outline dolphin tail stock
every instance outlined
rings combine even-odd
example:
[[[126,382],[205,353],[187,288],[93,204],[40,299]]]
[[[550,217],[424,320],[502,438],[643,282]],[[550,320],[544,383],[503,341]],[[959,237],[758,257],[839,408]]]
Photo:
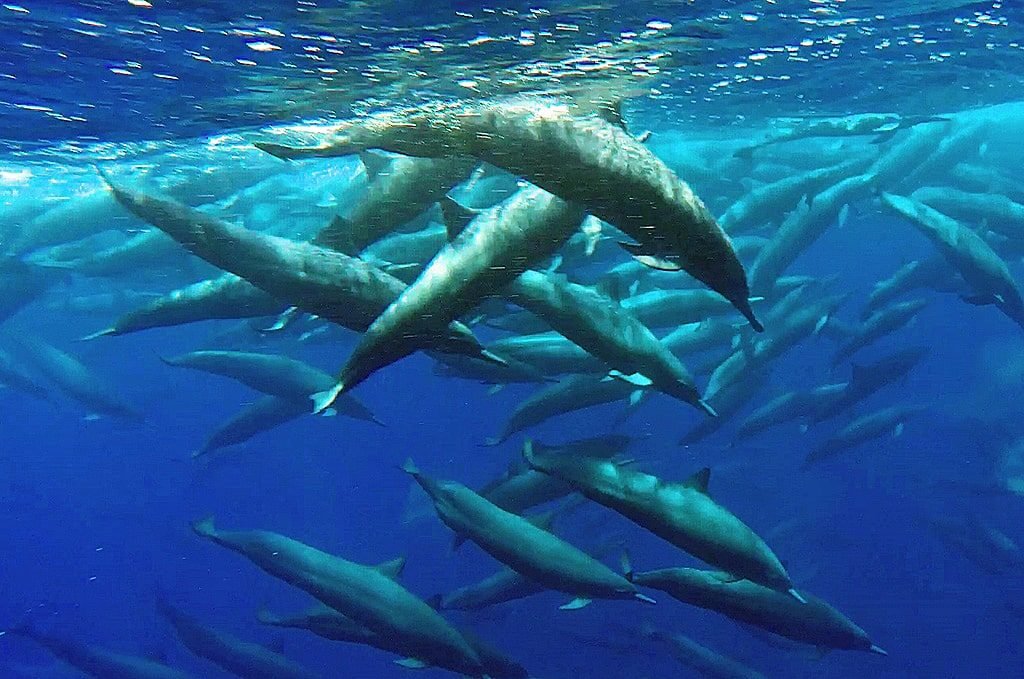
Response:
[[[217,534],[217,530],[215,526],[214,516],[210,515],[202,519],[192,522],[191,527],[194,532],[201,537],[208,538],[215,538]]]

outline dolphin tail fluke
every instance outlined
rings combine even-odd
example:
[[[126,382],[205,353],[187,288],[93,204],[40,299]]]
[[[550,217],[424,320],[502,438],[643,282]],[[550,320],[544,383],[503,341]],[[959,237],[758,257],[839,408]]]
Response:
[[[213,516],[212,515],[203,519],[197,520],[191,524],[192,530],[201,537],[208,538],[212,538],[216,536],[217,532]]]
[[[257,612],[255,617],[258,622],[264,625],[273,626],[280,626],[283,619],[282,618],[265,607],[261,607]]]
[[[345,383],[340,381],[329,389],[311,394],[310,398],[313,403],[313,414],[320,414],[330,408],[345,389]]]

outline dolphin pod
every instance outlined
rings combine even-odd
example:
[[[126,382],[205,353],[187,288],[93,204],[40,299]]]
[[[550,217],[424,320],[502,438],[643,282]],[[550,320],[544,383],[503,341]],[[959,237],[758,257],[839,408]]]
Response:
[[[746,275],[722,229],[694,192],[642,143],[617,126],[597,116],[576,116],[563,104],[534,99],[510,100],[477,104],[435,104],[384,113],[365,119],[343,121],[316,147],[295,147],[269,142],[257,142],[259,148],[284,159],[348,155],[372,147],[409,155],[433,157],[472,156],[501,167],[568,201],[578,203],[599,218],[613,224],[638,243],[627,247],[639,260],[653,267],[686,271],[733,303],[755,329],[762,329],[750,306]]]

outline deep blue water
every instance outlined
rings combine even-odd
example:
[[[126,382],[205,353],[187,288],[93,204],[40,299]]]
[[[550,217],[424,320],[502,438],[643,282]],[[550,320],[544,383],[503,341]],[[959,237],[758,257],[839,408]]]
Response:
[[[39,338],[72,354],[146,413],[144,424],[99,417],[52,387],[52,404],[0,388],[0,554],[0,628],[27,621],[46,632],[142,656],[156,657],[197,677],[231,676],[183,649],[153,605],[159,590],[208,624],[275,647],[323,677],[401,677],[409,674],[383,652],[259,625],[255,611],[300,612],[311,600],[239,557],[192,535],[189,522],[213,514],[222,529],[270,529],[363,564],[407,556],[403,585],[424,598],[478,580],[499,565],[471,543],[453,553],[451,536],[398,467],[411,456],[425,472],[478,488],[508,468],[527,436],[554,443],[617,431],[634,437],[627,456],[666,480],[683,480],[705,465],[712,468],[711,495],[763,536],[787,566],[797,586],[830,601],[890,654],[776,648],[726,618],[653,592],[658,606],[599,600],[580,611],[559,611],[569,596],[551,592],[474,614],[450,614],[542,678],[699,676],[637,633],[645,625],[685,634],[771,677],[1004,677],[1024,675],[1021,620],[1024,601],[1021,492],[979,493],[945,481],[1006,481],[990,471],[998,456],[1020,439],[1024,344],[1020,327],[998,310],[925,288],[901,297],[929,300],[917,319],[832,368],[836,341],[825,332],[810,335],[770,365],[768,385],[714,435],[684,448],[676,442],[703,417],[679,402],[655,393],[621,425],[622,401],[559,417],[493,448],[480,445],[538,385],[513,384],[492,395],[487,385],[433,375],[432,360],[421,352],[377,373],[354,392],[386,426],[348,419],[305,416],[205,459],[190,458],[210,432],[258,396],[232,380],[164,366],[158,358],[217,345],[286,354],[333,373],[355,345],[355,332],[327,344],[238,331],[239,321],[215,321],[76,342],[136,305],[127,293],[162,293],[217,273],[178,253],[167,267],[92,279],[61,268],[55,284],[0,326],[3,347],[20,336]],[[787,167],[795,174],[819,153],[828,166],[843,153],[884,152],[906,137],[805,140],[767,148],[750,164],[731,160],[732,151],[798,119],[868,112],[943,115],[960,125],[991,118],[985,132],[930,171],[922,185],[957,186],[951,169],[959,160],[993,171],[1022,188],[1021,9],[1013,2],[788,3],[724,2],[713,11],[679,3],[506,3],[485,8],[475,3],[259,3],[201,3],[198,9],[168,9],[156,0],[152,9],[123,2],[11,2],[0,9],[0,243],[8,244],[51,207],[99,185],[91,166],[97,162],[143,184],[210,173],[190,190],[216,193],[214,213],[302,239],[360,198],[355,164],[344,159],[283,166],[247,146],[264,126],[334,118],[440,96],[497,96],[535,91],[627,90],[626,123],[654,131],[650,145],[720,216],[731,203]],[[834,316],[854,324],[873,285],[907,262],[936,255],[933,243],[867,195],[787,268],[785,273],[835,279],[829,289],[850,294]],[[733,432],[746,413],[785,391],[845,380],[857,365],[914,345],[930,350],[910,374],[839,418],[804,431],[793,421],[732,446]],[[623,543],[640,571],[699,562],[592,502],[559,522],[558,533],[580,547]],[[555,79],[523,76],[522,64],[572,59],[578,47],[618,39],[624,30],[643,34],[621,52],[644,63],[653,52],[669,52],[649,79],[608,68]],[[856,415],[897,403],[923,405],[898,436],[884,435],[804,471],[806,453]],[[1010,565],[995,572],[927,527],[930,516],[962,521],[962,538],[980,544],[980,524],[1009,539]],[[79,677],[29,641],[0,636],[0,676]],[[585,271],[592,278],[629,257],[604,243]],[[127,296],[107,307],[77,312],[68,301],[111,292]],[[714,365],[709,354],[685,359],[703,388]],[[67,221],[125,219],[114,207],[76,214]],[[999,250],[1016,280],[1024,280],[1019,250]],[[286,179],[247,196],[243,190],[275,176]],[[473,328],[484,342],[504,335],[482,324]],[[469,89],[456,83],[483,73],[494,76]],[[534,46],[516,42],[524,30],[541,34]],[[431,56],[423,41],[445,43],[444,55]],[[416,677],[456,676],[425,668]],[[466,46],[481,36],[514,37]],[[981,219],[963,228],[997,229]]]

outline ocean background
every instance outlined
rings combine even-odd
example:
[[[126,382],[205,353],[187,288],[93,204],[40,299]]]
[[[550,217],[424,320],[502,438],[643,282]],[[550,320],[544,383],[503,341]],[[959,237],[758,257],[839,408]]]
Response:
[[[290,233],[308,233],[358,197],[358,187],[312,207],[319,195],[301,193],[309,177],[359,175],[356,159],[313,160],[286,166],[242,143],[259,129],[439,96],[501,94],[458,81],[542,56],[549,61],[624,31],[673,33],[697,19],[723,28],[672,46],[660,72],[628,83],[627,123],[654,132],[649,146],[719,213],[718,186],[744,177],[687,176],[692,141],[700,141],[704,157],[762,139],[772,119],[874,112],[964,116],[1002,106],[984,141],[988,155],[1022,185],[1024,9],[1013,2],[729,2],[545,3],[247,3],[203,2],[187,10],[154,0],[151,8],[128,2],[25,2],[0,6],[0,227],[5,231],[96,179],[94,165],[117,166],[120,178],[178,176],[209,166],[232,187],[291,172],[279,189],[304,201]],[[189,522],[213,514],[222,529],[267,528],[364,564],[407,556],[403,585],[426,598],[493,573],[497,564],[472,544],[453,552],[451,536],[398,467],[410,456],[427,473],[479,488],[520,455],[523,433],[495,448],[481,445],[537,385],[512,384],[491,395],[489,386],[433,374],[433,362],[421,352],[375,374],[355,392],[386,426],[344,418],[303,417],[201,461],[190,458],[211,430],[258,396],[230,380],[165,366],[158,358],[233,340],[239,321],[214,321],[77,343],[133,306],[130,291],[165,292],[214,271],[193,262],[180,270],[130,271],[114,279],[91,279],[70,273],[0,327],[5,337],[36,336],[76,356],[145,413],[144,424],[90,417],[80,405],[57,396],[51,404],[0,388],[0,627],[24,621],[77,640],[163,660],[198,677],[230,676],[180,646],[153,604],[159,590],[208,624],[275,647],[325,677],[405,677],[389,654],[257,624],[256,610],[301,611],[309,599],[237,556],[193,536]],[[906,347],[927,347],[927,355],[906,378],[879,391],[860,410],[905,402],[926,406],[898,435],[881,437],[804,471],[803,457],[845,421],[841,419],[803,430],[792,422],[733,445],[734,415],[717,433],[687,447],[677,441],[703,418],[696,410],[656,393],[619,425],[625,405],[613,403],[551,420],[526,435],[551,444],[614,431],[634,437],[628,455],[662,478],[680,480],[711,466],[711,494],[763,536],[785,563],[798,587],[822,596],[866,630],[890,655],[777,648],[724,617],[657,595],[657,607],[601,600],[578,612],[559,611],[567,595],[548,593],[474,614],[450,615],[521,662],[535,678],[700,676],[636,633],[645,624],[687,635],[772,677],[1024,677],[1024,551],[1014,566],[990,573],[927,527],[926,517],[977,517],[1018,543],[1024,540],[1020,495],[967,493],[944,481],[984,478],[995,454],[1021,435],[1024,345],[1020,328],[994,308],[927,290],[911,294],[930,301],[913,323],[879,340],[852,360],[860,364]],[[835,281],[830,289],[851,294],[836,315],[853,323],[873,285],[907,262],[932,256],[934,247],[912,227],[868,200],[856,204],[786,271]],[[559,522],[558,533],[581,547],[622,540],[639,570],[698,563],[609,511],[589,503]],[[772,364],[769,382],[747,410],[781,392],[849,378],[851,360],[830,366],[836,342],[823,334],[811,336]],[[246,335],[235,348],[284,353],[333,373],[350,353],[357,335],[334,333],[331,343],[306,343],[287,337]],[[78,677],[30,641],[0,637],[2,676]],[[446,51],[433,62],[423,41],[452,44],[550,29],[555,37],[541,48],[503,39]],[[265,223],[290,218],[287,207],[239,204],[221,215]],[[391,70],[376,83],[365,70],[375,63],[437,76],[421,90],[399,83]],[[601,246],[597,271],[628,260],[618,248]],[[79,311],[66,301],[107,294],[103,308]],[[523,78],[518,91],[547,90],[552,80]],[[708,358],[687,361],[704,385]],[[474,331],[485,342],[502,334],[481,326]],[[1024,274],[1019,256],[1008,264],[1019,282]],[[455,676],[427,668],[416,677]],[[596,78],[583,71],[572,89]]]

